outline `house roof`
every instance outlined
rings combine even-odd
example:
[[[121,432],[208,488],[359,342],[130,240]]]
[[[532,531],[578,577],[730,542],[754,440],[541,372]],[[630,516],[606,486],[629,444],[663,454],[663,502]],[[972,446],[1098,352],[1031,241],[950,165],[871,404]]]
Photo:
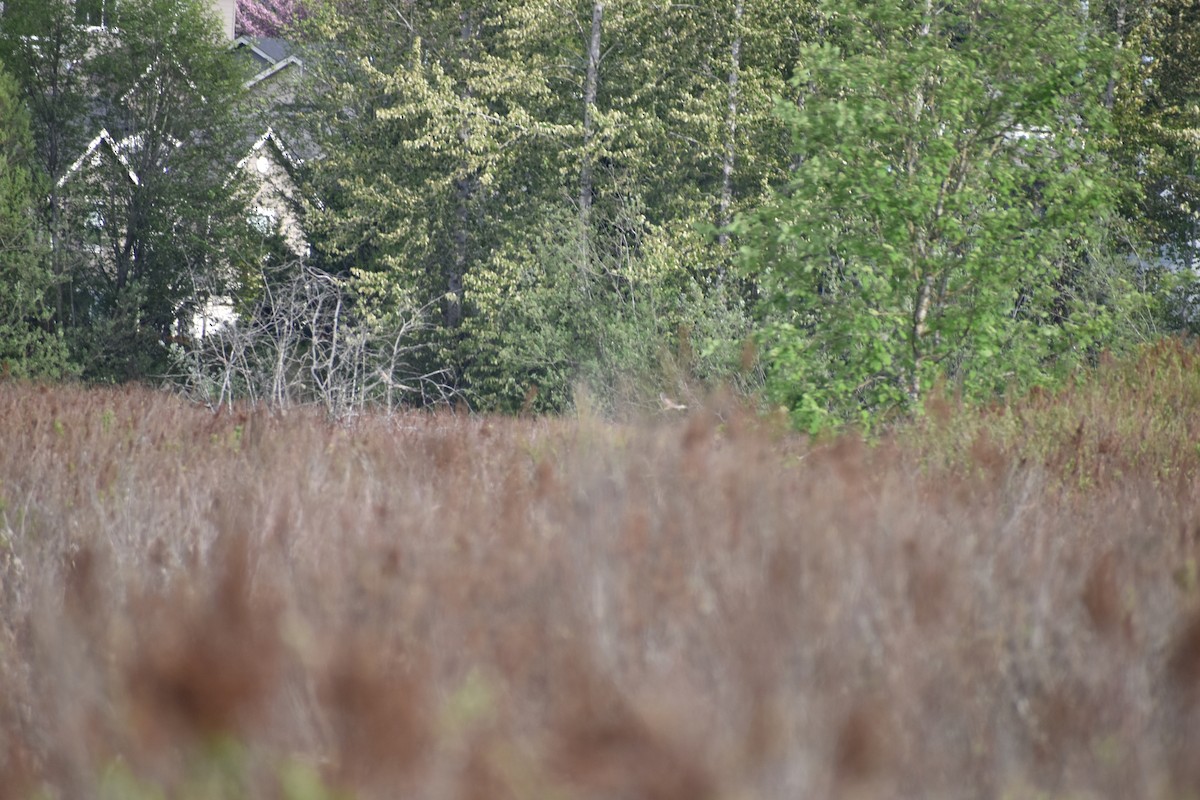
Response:
[[[260,153],[269,144],[281,157],[285,166],[292,170],[297,169],[303,164],[303,160],[295,156],[283,142],[273,128],[269,126],[266,130],[251,146],[248,153],[236,163],[236,170],[242,170],[250,159]]]
[[[303,63],[299,57],[294,54],[292,45],[283,39],[267,37],[253,37],[242,35],[229,44],[229,50],[246,48],[261,66],[260,70],[243,84],[243,88],[251,88],[292,66],[303,67]]]
[[[294,66],[302,69],[303,63],[297,56],[290,56],[271,65],[248,80],[243,84],[243,88],[249,89],[281,72],[289,67]]]
[[[288,58],[294,55],[294,48],[290,42],[280,38],[266,37],[256,39],[256,49],[260,52],[265,53],[272,61],[277,62]]]
[[[122,152],[122,148],[113,138],[106,129],[102,129],[98,135],[91,141],[83,153],[56,182],[56,186],[60,188],[74,175],[79,172],[91,157],[98,156],[105,149],[112,155],[125,170],[126,175],[134,185],[140,185],[140,179]]]
[[[135,185],[141,185],[140,178],[128,160],[126,154],[140,150],[144,144],[143,136],[139,133],[131,134],[118,141],[103,127],[98,135],[88,144],[83,153],[67,170],[55,184],[60,188],[68,182],[72,176],[79,172],[90,158],[95,159],[105,150],[113,156],[124,169],[131,182]],[[170,148],[177,149],[183,146],[183,141],[167,134],[166,143]]]
[[[142,87],[146,79],[162,68],[163,61],[162,57],[156,57],[143,71],[128,90],[118,100],[123,104],[127,104],[130,100]],[[191,90],[199,92],[197,85],[193,81],[185,68],[173,62],[169,62],[169,65],[174,67],[184,79]],[[208,103],[203,94],[199,94],[200,103]]]
[[[264,133],[252,144],[244,157],[238,161],[229,179],[231,181],[241,174],[252,158],[256,158],[269,146],[277,155],[280,162],[293,180],[296,176],[296,171],[304,164],[304,160],[296,155],[292,149],[287,146],[279,135],[272,127],[268,127]],[[319,209],[324,209],[324,205],[319,197],[311,196],[310,201]]]
[[[236,50],[244,48],[248,49],[255,59],[265,64],[272,64],[279,60],[265,50],[261,49],[258,45],[259,40],[255,37],[242,35],[233,40],[228,47],[229,50]]]

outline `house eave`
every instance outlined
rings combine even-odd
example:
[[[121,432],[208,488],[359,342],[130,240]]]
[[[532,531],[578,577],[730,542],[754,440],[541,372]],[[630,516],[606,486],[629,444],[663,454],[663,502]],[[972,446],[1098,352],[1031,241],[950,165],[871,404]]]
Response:
[[[140,186],[140,179],[120,150],[118,144],[109,133],[106,128],[102,128],[100,132],[89,144],[82,155],[78,158],[56,182],[56,187],[61,188],[82,168],[88,158],[94,154],[102,145],[107,146],[110,152],[124,168],[127,176],[133,185]]]
[[[243,84],[243,88],[249,89],[266,80],[287,68],[294,65],[302,68],[302,62],[298,57],[293,55],[274,63],[248,80]]]

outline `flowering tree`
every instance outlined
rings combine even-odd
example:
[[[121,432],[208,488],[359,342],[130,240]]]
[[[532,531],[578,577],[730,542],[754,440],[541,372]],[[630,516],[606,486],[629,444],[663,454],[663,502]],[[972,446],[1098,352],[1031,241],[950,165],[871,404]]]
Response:
[[[242,33],[253,36],[277,36],[290,25],[305,18],[309,11],[304,0],[238,0],[237,9],[237,26]]]

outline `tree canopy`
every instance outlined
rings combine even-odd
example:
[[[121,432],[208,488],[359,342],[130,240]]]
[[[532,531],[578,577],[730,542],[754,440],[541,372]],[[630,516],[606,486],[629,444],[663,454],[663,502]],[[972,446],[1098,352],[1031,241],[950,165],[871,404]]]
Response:
[[[801,428],[871,425],[918,414],[932,390],[980,402],[1056,380],[1111,347],[1195,326],[1186,276],[1195,262],[1197,125],[1193,0],[822,2],[818,0],[709,0],[667,5],[624,0],[325,0],[242,0],[238,28],[248,36],[287,37],[302,67],[259,108],[245,97],[246,63],[284,48],[278,41],[229,53],[206,0],[133,0],[95,6],[12,0],[0,18],[0,56],[16,78],[34,136],[29,167],[47,201],[26,199],[45,274],[43,329],[61,334],[90,379],[152,378],[166,374],[189,318],[214,297],[224,297],[243,329],[279,333],[272,293],[318,274],[339,321],[297,320],[285,340],[296,354],[330,352],[323,374],[349,375],[336,354],[367,351],[351,335],[393,344],[418,382],[384,381],[386,402],[429,402],[428,382],[479,409],[566,410],[581,387],[604,404],[647,406],[724,383],[786,409]],[[254,227],[250,199],[230,177],[232,166],[267,125],[289,133],[305,155],[286,167],[309,250],[288,252]],[[220,348],[191,347],[189,364]]]
[[[830,4],[823,9],[828,35],[804,48],[792,85],[797,99],[782,101],[777,111],[792,131],[793,171],[771,200],[738,222],[747,267],[770,303],[763,331],[771,394],[791,410],[798,424],[813,429],[842,420],[868,421],[918,407],[927,388],[942,380],[966,397],[981,398],[1039,381],[1103,343],[1111,322],[1119,275],[1098,292],[1094,283],[1108,226],[1114,222],[1118,182],[1101,149],[1110,125],[1101,92],[1114,67],[1110,50],[1094,37],[1075,4],[998,0],[958,5],[920,1],[886,6],[868,2]]]
[[[46,241],[39,239],[34,209],[43,183],[37,179],[28,116],[22,104],[16,80],[0,64],[0,375],[22,377],[61,377],[70,372],[62,339],[49,324],[51,310],[48,301],[54,278],[48,266]]]

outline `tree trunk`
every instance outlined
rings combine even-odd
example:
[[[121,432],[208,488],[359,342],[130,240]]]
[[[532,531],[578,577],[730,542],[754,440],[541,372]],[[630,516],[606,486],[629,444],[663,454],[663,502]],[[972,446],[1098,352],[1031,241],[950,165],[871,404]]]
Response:
[[[468,163],[463,164],[463,177],[454,180],[454,195],[455,223],[452,235],[453,247],[452,260],[446,275],[446,300],[444,308],[444,324],[451,329],[459,327],[462,321],[463,279],[469,264],[470,235],[469,230],[471,204],[476,192],[477,182]],[[460,34],[464,52],[474,55],[474,42],[475,30],[469,13],[464,11],[460,18],[462,25]],[[465,153],[467,149],[471,132],[468,123],[464,122],[459,131],[459,137]],[[470,87],[463,89],[465,98],[471,95]]]
[[[730,55],[730,69],[727,80],[728,95],[725,150],[722,163],[722,181],[718,224],[723,228],[730,225],[736,152],[736,141],[740,70],[740,56],[742,41],[742,21],[744,10],[744,0],[736,0],[734,10],[734,37],[731,44]],[[724,247],[728,245],[729,235],[723,230],[719,235],[719,244]]]
[[[914,403],[919,402],[921,395],[920,373],[925,359],[924,337],[927,333],[927,321],[933,298],[935,278],[930,272],[921,280],[914,309],[912,329],[912,341],[913,361],[908,383],[905,388],[910,400]]]
[[[1127,31],[1127,5],[1125,0],[1121,0],[1117,4],[1115,10],[1115,27],[1116,39],[1115,46],[1118,52],[1123,50]],[[1111,110],[1115,103],[1115,94],[1116,82],[1115,78],[1110,77],[1107,83],[1104,95],[1104,106]],[[1086,22],[1088,10],[1086,2],[1083,7]]]
[[[924,340],[927,330],[927,320],[933,299],[935,279],[933,273],[929,271],[930,246],[924,235],[919,233],[915,244],[915,254],[923,276],[920,280],[914,304],[911,332],[912,366],[905,390],[911,402],[915,404],[920,400],[922,390],[920,376],[925,358],[925,345]],[[931,35],[934,9],[931,0],[925,0],[923,18],[919,35],[925,39]],[[914,130],[918,129],[919,120],[923,114],[926,97],[923,90],[917,89],[914,105]],[[914,174],[919,156],[919,144],[910,138],[908,145],[908,172]]]
[[[462,316],[463,277],[468,266],[468,257],[469,237],[468,233],[469,217],[469,206],[473,193],[473,182],[468,176],[454,181],[455,193],[455,228],[453,234],[453,261],[447,276],[447,290],[444,319],[447,328],[456,328],[461,324]]]
[[[594,186],[593,164],[589,149],[594,136],[594,113],[597,94],[602,24],[604,5],[602,0],[594,0],[591,29],[587,53],[587,62],[584,92],[583,127],[583,153],[580,178],[579,200],[581,233],[585,248],[589,237]]]

